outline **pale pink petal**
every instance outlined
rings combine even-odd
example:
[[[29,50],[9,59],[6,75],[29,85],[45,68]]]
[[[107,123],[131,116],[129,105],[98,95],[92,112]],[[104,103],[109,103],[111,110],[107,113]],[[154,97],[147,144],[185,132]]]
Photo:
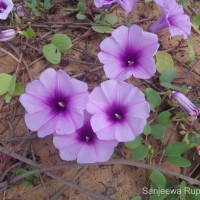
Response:
[[[49,109],[50,109],[49,106],[42,101],[36,97],[29,95],[25,93],[21,95],[19,100],[20,102],[24,107],[29,114],[31,114],[42,110]]]
[[[115,137],[115,125],[113,125],[115,124],[111,125],[97,132],[96,133],[97,137],[101,140],[113,140],[117,139]]]
[[[106,114],[102,112],[103,113],[98,114],[94,114],[91,118],[91,125],[94,132],[97,132],[113,124],[112,123],[111,120],[110,122]]]
[[[123,67],[124,65],[125,64],[117,63],[111,63],[109,64],[105,64],[104,67],[104,71],[107,77],[111,79],[117,79],[124,80],[129,78],[132,74],[133,73],[129,70],[130,71],[125,70],[127,69]]]
[[[48,102],[48,98],[52,96],[51,95],[41,82],[37,80],[35,80],[33,81],[27,85],[25,91],[26,89],[26,93],[39,99],[45,103]]]
[[[115,100],[120,103],[124,104],[124,100],[125,102],[126,100],[129,95],[129,94],[133,88],[133,86],[127,83],[123,82],[119,82],[117,88],[116,92],[116,96]]]
[[[71,161],[71,160],[75,160],[78,157],[80,150],[81,152],[82,146],[80,143],[77,143],[75,144],[61,148],[60,150],[59,148],[59,154],[62,160]]]
[[[69,75],[62,70],[59,70],[57,73],[57,92],[56,90],[57,95],[60,95],[61,94],[65,96],[69,96],[70,90],[70,79]]]
[[[122,51],[125,52],[127,42],[129,35],[129,31],[128,27],[127,27],[123,25],[119,27],[112,32],[112,36],[119,45],[120,46]]]
[[[150,78],[155,74],[156,70],[155,63],[153,59],[153,57],[150,61],[150,59],[145,62],[138,63],[138,65],[133,67],[135,68],[132,71],[134,77],[142,79],[148,79]]]
[[[146,118],[144,119],[148,118],[150,110],[150,106],[149,105],[146,101],[142,101],[142,102],[135,104],[133,104],[131,108],[130,106],[129,109],[127,113],[126,114],[127,118],[131,117],[142,118]]]
[[[108,82],[106,81],[101,83],[101,88],[109,103],[112,104],[116,96],[116,94],[117,86],[118,86],[116,81],[115,80],[111,80]]]
[[[55,117],[54,117],[48,121],[41,127],[39,129],[37,132],[38,137],[42,138],[47,136],[48,135],[52,134],[54,133],[56,129],[56,125],[58,118],[56,115]]]
[[[79,80],[72,78],[70,81],[70,95],[77,95],[87,93],[88,88],[87,84]]]
[[[76,128],[77,129],[81,127],[83,125],[84,121],[84,113],[80,111],[81,112],[79,112],[75,110],[71,110],[70,112],[70,116],[72,120],[74,125]]]
[[[77,135],[75,132],[74,134],[66,135],[55,135],[53,138],[53,142],[54,146],[58,149],[62,149],[62,148],[70,146],[77,143],[77,138],[76,140]]]
[[[98,163],[99,162],[105,162],[109,160],[114,152],[114,147],[116,147],[118,143],[117,141],[102,141],[98,140],[95,145],[95,149]]]
[[[89,96],[89,101],[86,107],[87,111],[92,114],[92,113],[99,112],[100,112],[106,108],[104,107],[108,107],[106,106],[110,104],[109,103],[102,90],[100,87],[96,87],[91,93]]]
[[[132,106],[138,103],[145,101],[145,96],[138,88],[134,87],[133,87],[130,92],[128,96],[126,97],[125,102],[124,100],[125,105],[130,106]]]
[[[86,144],[82,145],[82,146],[78,154],[77,159],[77,163],[93,163],[97,162],[97,158],[95,150],[95,147],[93,145],[89,145]]]
[[[116,125],[116,129],[115,136],[116,140],[120,142],[125,142],[133,140],[135,138],[134,134],[131,129],[128,123],[126,121],[122,123],[117,123]]]
[[[46,69],[42,74],[41,72],[40,78],[39,78],[41,82],[44,86],[49,92],[50,93],[53,95],[55,94],[56,88],[57,77],[57,73],[53,68],[50,68]]]
[[[130,128],[131,128],[132,132],[134,135],[136,137],[142,133],[143,133],[144,128],[147,122],[148,121],[144,118],[137,118],[129,117],[127,120],[128,123]]]
[[[68,115],[70,114],[63,115],[65,114],[60,113],[62,114],[59,114],[58,119],[56,125],[56,134],[63,135],[68,134],[72,134],[75,130],[76,128],[70,116]]]
[[[113,37],[109,37],[107,38],[106,38],[101,42],[100,47],[103,52],[107,52],[106,53],[116,57],[120,57],[122,49],[120,47],[116,41]]]
[[[28,128],[33,131],[36,131],[40,128],[47,122],[55,116],[50,112],[47,110],[43,110],[41,111],[30,114],[26,114],[25,117],[25,122]]]
[[[137,0],[118,0],[119,3],[124,10],[128,13],[132,11],[136,4]]]

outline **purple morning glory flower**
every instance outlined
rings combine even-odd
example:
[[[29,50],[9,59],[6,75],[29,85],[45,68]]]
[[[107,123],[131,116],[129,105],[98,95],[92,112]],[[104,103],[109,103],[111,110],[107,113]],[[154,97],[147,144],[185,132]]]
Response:
[[[112,36],[106,38],[101,42],[100,47],[101,51],[98,55],[100,62],[104,64],[104,70],[107,77],[111,79],[116,79],[123,80],[128,79],[132,75],[137,78],[146,79],[150,78],[155,74],[156,70],[155,62],[153,57],[156,53],[159,47],[157,35],[151,33],[145,32],[137,25],[133,25],[129,28],[125,26],[121,26],[112,32]]]
[[[119,82],[115,80],[109,80],[101,83],[101,87],[97,87],[93,90],[89,96],[89,101],[86,108],[89,113],[93,114],[91,121],[91,125],[98,138],[102,140],[112,140],[116,139],[117,141],[122,142],[130,141],[134,139],[143,132],[144,127],[145,127],[150,110],[149,105],[145,98],[144,94],[137,88],[130,84],[123,82]]]
[[[122,8],[128,13],[132,11],[136,4],[137,0],[94,0],[95,5],[97,8],[101,8],[101,7],[109,5],[113,3],[119,3]]]
[[[21,104],[26,108],[27,113],[25,116],[25,122],[29,129],[33,131],[37,131],[39,137],[44,137],[55,132],[62,135],[67,134],[72,134],[75,130],[83,125],[84,117],[83,111],[87,103],[88,99],[87,85],[79,80],[70,78],[67,73],[62,70],[56,71],[50,68],[43,72],[40,76],[39,80],[35,80],[30,83],[26,86],[26,93],[21,95],[20,100]]]
[[[54,142],[55,147],[59,149],[59,153],[62,160],[66,160],[69,161],[77,159],[78,164],[79,163],[87,163],[104,162],[108,160],[112,155],[114,151],[114,147],[116,147],[118,143],[116,140],[110,141],[103,141],[98,139],[95,132],[93,131],[91,127],[90,122],[91,115],[86,112],[85,111],[85,116],[84,125],[73,133],[74,134],[66,135],[55,135],[53,139],[53,144]]]
[[[169,28],[169,31],[172,36],[176,36],[181,35],[185,38],[184,39],[188,38],[191,32],[191,26],[190,17],[184,13],[183,7],[177,3],[176,4],[176,0],[155,0],[156,3],[160,8],[162,12],[161,16],[158,20],[158,21],[153,24],[150,28],[150,32],[157,33],[162,29],[167,28]]]
[[[94,3],[97,8],[100,8],[104,6],[111,5],[113,3],[117,2],[117,0],[94,0]]]
[[[186,115],[194,117],[193,118],[191,125],[192,123],[193,125],[194,120],[198,119],[197,118],[200,113],[200,109],[195,106],[185,95],[179,92],[175,91],[173,91],[172,94],[172,98],[178,102],[178,104],[180,107],[186,114]]]
[[[123,9],[128,13],[132,11],[134,8],[136,4],[137,0],[118,0],[118,2]]]
[[[7,19],[8,16],[12,9],[14,5],[12,1],[13,0],[0,0],[0,19],[3,20]]]
[[[7,41],[11,40],[16,37],[16,30],[12,29],[6,29],[8,30],[0,31],[0,41],[2,42],[3,41]]]

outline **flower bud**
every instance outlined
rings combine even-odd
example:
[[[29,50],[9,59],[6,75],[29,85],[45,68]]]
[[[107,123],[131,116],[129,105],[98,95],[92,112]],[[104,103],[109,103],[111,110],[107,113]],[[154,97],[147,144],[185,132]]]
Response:
[[[8,30],[0,31],[0,39],[1,43],[3,41],[8,41],[16,37],[16,30],[12,29],[6,29]]]
[[[197,118],[200,113],[200,109],[193,104],[185,95],[179,92],[173,91],[172,94],[172,98],[178,102],[178,104],[180,107],[186,114],[187,115],[191,117],[191,121],[193,122]]]
[[[24,11],[23,6],[19,5],[21,6],[18,6],[16,10],[17,14],[19,17],[23,17],[24,15]]]

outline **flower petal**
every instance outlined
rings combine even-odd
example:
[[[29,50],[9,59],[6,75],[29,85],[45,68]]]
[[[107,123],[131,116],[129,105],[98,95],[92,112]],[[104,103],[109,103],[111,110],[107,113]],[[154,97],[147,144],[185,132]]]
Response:
[[[77,163],[93,163],[97,162],[97,158],[95,150],[95,147],[92,145],[90,145],[84,144],[80,150],[77,157]]]
[[[137,118],[129,117],[127,120],[128,123],[130,128],[131,128],[131,130],[134,135],[134,137],[136,137],[140,135],[142,133],[143,133],[144,128],[147,122],[148,121],[144,118]]]
[[[111,157],[114,151],[114,147],[117,146],[118,142],[116,141],[102,141],[98,140],[95,145],[95,148],[97,160],[99,162],[104,162],[108,161]]]
[[[115,137],[117,141],[121,142],[125,142],[133,140],[135,137],[129,125],[125,120],[123,123],[117,123],[116,126]]]
[[[115,137],[115,125],[113,125],[115,124],[111,125],[97,132],[96,133],[97,137],[101,140],[113,140],[117,139]]]
[[[97,132],[111,125],[112,124],[111,120],[110,122],[106,114],[105,113],[101,113],[99,114],[94,114],[91,118],[91,125],[94,132]]]
[[[38,137],[42,138],[47,136],[48,135],[52,134],[54,133],[56,129],[56,125],[58,118],[56,115],[55,117],[54,117],[48,121],[42,126],[40,127],[37,133]]]
[[[46,110],[41,110],[43,111],[39,111],[31,114],[26,114],[25,117],[25,121],[28,128],[33,131],[36,131],[40,128],[47,122],[54,117],[50,111]]]
[[[87,111],[92,114],[93,113],[97,112],[101,112],[105,107],[108,107],[106,106],[110,104],[109,103],[102,90],[100,87],[96,87],[91,93],[89,96],[89,101],[86,107]]]
[[[76,143],[76,144],[71,145],[63,148],[59,150],[59,154],[62,160],[64,160],[69,161],[74,160],[78,157],[79,153],[82,148],[82,145],[80,143]]]

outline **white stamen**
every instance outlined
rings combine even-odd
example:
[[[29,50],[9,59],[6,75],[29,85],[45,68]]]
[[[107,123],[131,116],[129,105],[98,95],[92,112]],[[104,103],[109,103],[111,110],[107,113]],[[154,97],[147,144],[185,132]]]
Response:
[[[120,121],[121,117],[119,114],[115,113],[114,116],[115,114],[116,119],[119,119]]]
[[[58,105],[63,108],[65,107],[65,104],[62,102],[58,102]]]
[[[90,138],[87,136],[85,138],[87,142],[88,142]]]
[[[134,61],[128,61],[128,65],[133,65],[134,63]]]

